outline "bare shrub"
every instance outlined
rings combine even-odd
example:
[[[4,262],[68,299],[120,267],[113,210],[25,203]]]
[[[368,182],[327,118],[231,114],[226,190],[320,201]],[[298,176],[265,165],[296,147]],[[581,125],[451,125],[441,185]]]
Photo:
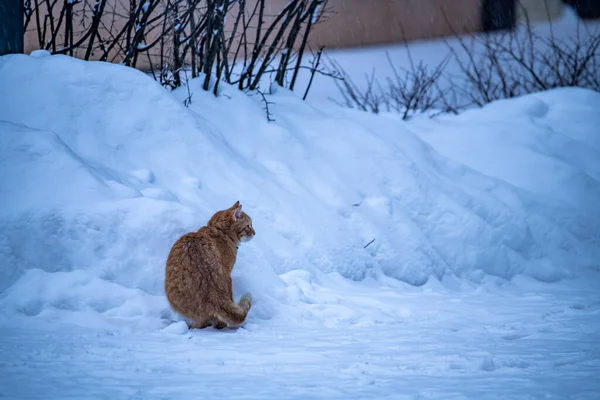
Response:
[[[578,22],[575,33],[566,40],[557,39],[550,22],[550,35],[542,35],[531,24],[525,11],[524,21],[512,30],[487,33],[463,37],[454,32],[455,44],[447,42],[449,54],[442,62],[430,68],[422,62],[415,63],[406,44],[410,65],[408,69],[395,66],[388,55],[388,61],[393,73],[381,81],[376,78],[375,71],[366,76],[366,85],[357,85],[338,63],[330,62],[330,69],[342,79],[337,84],[345,106],[371,112],[392,111],[400,113],[405,120],[418,113],[457,112],[473,106],[483,106],[494,101],[561,87],[578,87],[600,91],[600,31],[588,31]],[[458,69],[458,73],[449,74],[447,66],[452,64]]]
[[[566,40],[559,40],[554,34],[550,23],[550,36],[542,35],[533,28],[524,10],[525,21],[514,30],[490,33],[479,36],[473,36],[467,41],[456,34],[456,38],[466,58],[462,57],[454,47],[449,46],[450,51],[462,74],[453,78],[458,95],[469,99],[471,104],[481,106],[496,100],[510,98],[560,87],[580,87],[600,91],[600,72],[598,66],[600,43],[600,32],[585,31],[585,36],[581,31],[581,23],[577,24],[576,33]]]
[[[410,68],[404,68],[395,66],[387,53],[388,63],[393,73],[391,77],[386,77],[383,82],[376,79],[374,69],[371,74],[366,76],[366,84],[365,89],[361,89],[338,63],[330,60],[330,68],[340,79],[336,84],[344,100],[343,104],[348,107],[375,113],[383,111],[400,113],[405,121],[416,114],[426,113],[435,114],[441,112],[457,112],[448,100],[448,90],[440,87],[438,83],[448,62],[449,56],[432,68],[421,62],[415,64],[409,51]]]
[[[379,92],[374,75],[376,74],[374,69],[370,75],[365,76],[367,84],[366,88],[362,89],[358,86],[341,66],[337,62],[330,60],[330,67],[334,74],[340,77],[339,81],[334,81],[344,99],[342,104],[350,108],[356,108],[362,111],[369,111],[375,113],[379,113],[386,102],[383,94]]]
[[[187,68],[193,78],[203,75],[203,90],[212,90],[216,95],[221,79],[237,87],[241,90],[257,90],[264,75],[275,72],[275,83],[294,90],[302,63],[311,29],[327,17],[327,0],[290,0],[277,15],[266,15],[266,0],[258,0],[251,10],[244,0],[124,0],[108,4],[107,0],[26,0],[24,10],[25,28],[37,31],[39,47],[55,54],[67,54],[88,60],[93,59],[120,63],[133,67],[139,67],[141,58],[146,57],[152,75],[166,87],[175,88],[182,84],[183,70]],[[232,29],[226,29],[226,17],[233,17],[234,23]]]

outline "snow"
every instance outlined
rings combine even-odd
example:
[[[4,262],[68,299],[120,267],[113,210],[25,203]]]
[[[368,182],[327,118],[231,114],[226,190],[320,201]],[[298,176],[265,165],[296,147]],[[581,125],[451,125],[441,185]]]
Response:
[[[500,102],[458,115],[402,122],[396,114],[375,115],[300,100],[296,95],[280,88],[267,97],[274,122],[267,122],[261,96],[249,96],[221,83],[219,98],[201,90],[201,78],[190,82],[191,104],[186,108],[187,87],[169,93],[145,74],[128,67],[41,53],[0,57],[0,288],[0,395],[9,398],[180,398],[200,391],[203,398],[429,398],[597,398],[600,330],[600,135],[600,94],[580,89],[561,89]],[[245,327],[236,331],[188,331],[182,319],[170,310],[163,293],[164,265],[170,247],[181,234],[200,228],[216,210],[227,208],[238,199],[252,218],[258,236],[241,247],[234,273],[234,296],[250,291],[255,299]]]
[[[202,331],[185,332],[180,323],[171,325],[166,330],[128,334],[88,328],[46,329],[10,326],[3,329],[0,350],[7,358],[0,365],[0,389],[7,398],[180,398],[200,392],[203,399],[233,398],[332,399],[362,398],[405,399],[539,398],[556,399],[574,398],[595,399],[600,388],[596,375],[600,366],[598,305],[597,290],[591,287],[567,296],[550,286],[528,281],[520,282],[528,289],[515,294],[503,289],[496,292],[456,293],[437,287],[427,291],[394,284],[390,287],[371,281],[358,284],[340,280],[335,291],[309,290],[304,294],[323,315],[340,315],[340,304],[360,304],[378,315],[389,314],[388,321],[375,326],[348,324],[326,327],[319,321],[296,324],[280,320],[254,322],[235,332]]]
[[[321,2],[317,4],[317,5],[314,9],[311,16],[311,24],[316,24],[318,21],[322,12],[323,2]]]

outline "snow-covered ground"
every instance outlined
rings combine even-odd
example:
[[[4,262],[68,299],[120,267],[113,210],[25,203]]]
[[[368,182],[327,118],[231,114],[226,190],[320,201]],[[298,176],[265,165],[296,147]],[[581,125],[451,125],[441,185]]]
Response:
[[[1,339],[0,390],[5,398],[82,399],[177,399],[190,397],[204,399],[357,399],[597,399],[600,392],[599,305],[597,287],[581,285],[575,292],[565,286],[541,284],[521,278],[511,288],[491,290],[449,291],[434,285],[417,289],[391,282],[362,282],[358,284],[332,279],[335,289],[302,280],[305,303],[300,307],[304,312],[321,315],[328,321],[345,320],[332,326],[300,317],[258,321],[254,317],[247,327],[234,332],[221,332],[210,329],[182,334],[174,331],[138,331],[128,333],[60,326],[57,321],[48,326],[40,326],[41,318],[31,317],[31,326],[4,326]],[[359,317],[366,309],[382,322],[371,324],[352,323],[350,319]]]
[[[0,59],[0,397],[12,398],[282,398],[370,398],[413,399],[506,398],[597,399],[600,394],[600,189],[600,94],[580,89],[563,89],[496,103],[458,115],[402,122],[398,116],[366,114],[322,103],[303,103],[296,95],[280,89],[268,98],[274,122],[266,122],[261,98],[249,97],[223,85],[221,96],[215,99],[191,81],[192,104],[185,108],[186,88],[170,94],[141,72],[118,66],[37,53],[31,56],[12,55]],[[234,273],[234,295],[251,290],[255,300],[245,328],[234,331],[190,331],[169,308],[163,294],[164,264],[170,247],[181,234],[199,228],[215,211],[228,207],[239,199],[251,217],[258,236],[242,247]]]

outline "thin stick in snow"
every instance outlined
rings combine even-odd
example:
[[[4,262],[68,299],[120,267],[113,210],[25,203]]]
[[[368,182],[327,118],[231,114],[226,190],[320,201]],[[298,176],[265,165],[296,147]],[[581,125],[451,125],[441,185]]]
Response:
[[[366,248],[365,249],[375,241],[375,238],[373,239],[362,248]]]

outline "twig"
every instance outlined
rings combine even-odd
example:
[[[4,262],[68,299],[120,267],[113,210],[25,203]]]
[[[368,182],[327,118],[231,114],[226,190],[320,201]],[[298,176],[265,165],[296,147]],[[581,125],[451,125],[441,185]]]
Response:
[[[264,110],[265,110],[268,123],[269,122],[273,122],[275,121],[271,116],[269,105],[274,103],[268,101],[265,94],[259,89],[256,90],[256,92],[261,96],[263,103],[264,101],[265,106]]]
[[[376,239],[375,238],[373,239],[363,247],[363,248],[367,249],[366,248],[373,243]]]
[[[312,65],[310,70],[311,72],[310,78],[303,96],[303,100],[306,100],[307,97],[310,89],[316,72],[317,72],[324,47],[320,47],[315,57],[312,61],[311,63]],[[298,71],[299,68],[298,65],[294,73],[294,80]],[[291,89],[293,89],[293,82],[292,80]]]

